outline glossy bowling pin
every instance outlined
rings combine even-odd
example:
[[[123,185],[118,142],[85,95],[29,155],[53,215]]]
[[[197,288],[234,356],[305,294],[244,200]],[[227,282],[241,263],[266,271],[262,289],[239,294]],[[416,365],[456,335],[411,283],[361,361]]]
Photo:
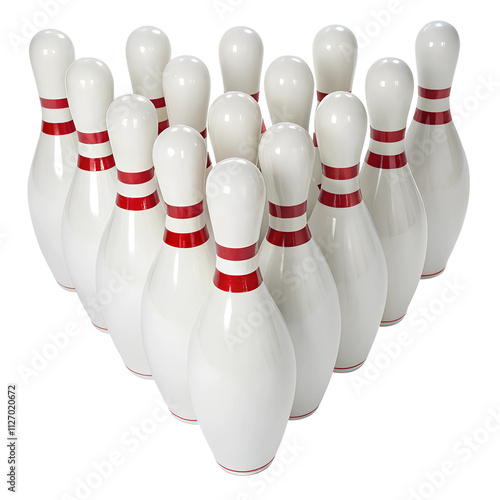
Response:
[[[322,186],[319,198],[309,222],[312,234],[322,250],[330,267],[338,290],[341,312],[341,337],[335,372],[347,372],[359,368],[367,358],[382,318],[387,296],[387,268],[381,243],[369,212],[362,199],[358,178],[359,162],[366,131],[367,118],[363,103],[355,96],[346,92],[335,92],[324,98],[317,110],[315,123],[323,170]]]
[[[166,105],[163,90],[162,82],[164,70],[171,57],[171,46],[167,35],[161,30],[152,26],[143,26],[133,31],[127,39],[126,48],[126,58],[133,91],[136,94],[142,95],[150,99],[157,111],[158,123],[158,133],[166,129],[169,125]]]
[[[68,194],[62,221],[62,237],[65,260],[77,293],[94,326],[102,331],[107,331],[99,302],[96,281],[96,268],[97,254],[101,238],[114,206],[116,195],[116,170],[106,125],[106,112],[113,99],[113,79],[109,68],[102,61],[92,58],[83,58],[72,63],[66,74],[66,85],[69,104],[78,134],[78,167]]]
[[[42,108],[42,127],[31,166],[28,182],[28,199],[31,218],[36,237],[43,255],[58,284],[66,290],[75,291],[64,258],[61,235],[61,226],[64,207],[70,186],[76,169],[77,155],[77,138],[67,99],[65,84],[65,72],[75,58],[73,45],[68,36],[57,30],[50,29],[41,31],[35,35],[30,43],[29,52],[31,63]]]
[[[311,70],[305,61],[298,57],[292,56],[282,56],[271,63],[266,72],[264,80],[264,86],[267,104],[273,124],[284,122],[296,123],[308,131],[314,90],[314,80]],[[307,200],[307,218],[311,215],[319,194],[318,185],[311,180]]]
[[[265,199],[264,181],[258,168],[247,160],[232,158],[218,163],[209,175],[207,181],[207,198],[216,240],[216,269],[208,295],[198,315],[191,339],[188,359],[189,383],[194,409],[200,426],[219,465],[228,472],[241,475],[258,473],[269,466],[275,455],[289,418],[294,396],[296,374],[294,350],[288,330],[282,316],[262,280],[257,257],[259,230]]]
[[[416,45],[416,53],[418,88],[418,96],[417,107],[406,137],[406,148],[409,165],[423,200],[427,216],[428,230],[427,249],[422,278],[431,278],[442,273],[460,233],[466,213],[469,196],[469,170],[466,156],[450,112],[449,96],[460,49],[459,35],[454,27],[446,22],[435,21],[424,26],[417,36]]]
[[[164,204],[158,194],[152,156],[153,145],[157,135],[157,116],[155,108],[147,98],[133,94],[119,97],[112,102],[107,113],[107,123],[111,145],[116,162],[118,184],[115,205],[100,244],[97,263],[97,284],[102,311],[110,335],[127,368],[137,376],[150,378],[151,374],[143,347],[141,328],[141,301],[147,276],[162,240],[165,216]]]
[[[423,202],[406,160],[404,145],[405,129],[413,92],[413,77],[410,69],[403,60],[392,58],[385,58],[377,61],[369,69],[366,79],[366,94],[367,106],[370,119],[370,143],[360,175],[360,185],[364,201],[372,217],[384,251],[388,272],[388,284],[387,299],[381,325],[389,326],[402,320],[419,282],[423,267],[427,243],[427,222]]]
[[[314,147],[308,132],[298,125],[286,122],[273,125],[263,134],[259,149],[259,159],[267,190],[270,226],[259,252],[259,264],[264,282],[277,304],[287,324],[294,347],[297,369],[297,378],[295,396],[290,419],[299,419],[311,415],[318,407],[327,388],[334,369],[340,342],[340,309],[337,289],[327,262],[311,235],[306,218],[306,200],[314,162]]]
[[[175,124],[157,138],[153,150],[155,169],[167,209],[163,239],[147,280],[142,301],[142,332],[144,346],[153,377],[172,414],[183,422],[196,423],[188,386],[187,369],[188,346],[196,315],[211,285],[215,266],[215,253],[206,228],[203,210],[203,192],[206,164],[206,144],[200,134],[190,127]]]

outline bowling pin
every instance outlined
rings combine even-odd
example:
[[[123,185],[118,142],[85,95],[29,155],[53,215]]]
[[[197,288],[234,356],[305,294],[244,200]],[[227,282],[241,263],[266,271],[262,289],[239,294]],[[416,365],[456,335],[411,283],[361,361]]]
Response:
[[[224,92],[235,91],[245,92],[259,102],[260,82],[263,60],[263,42],[257,32],[250,28],[241,26],[237,26],[226,31],[222,37],[219,46],[219,60],[223,82]],[[262,121],[261,130],[262,134],[266,130],[263,118]]]
[[[158,124],[158,134],[169,126],[167,111],[162,84],[163,72],[171,56],[171,47],[170,42],[166,34],[158,28],[151,26],[143,26],[133,31],[127,39],[126,48],[126,56],[129,73],[132,85],[133,93],[149,98],[157,110]]]
[[[326,96],[317,108],[315,123],[318,143],[323,164],[322,186],[317,204],[309,221],[312,234],[322,250],[329,265],[338,290],[341,313],[341,337],[335,372],[347,372],[357,369],[364,363],[373,343],[382,318],[387,296],[387,268],[381,243],[369,212],[362,199],[358,178],[359,162],[367,126],[367,116],[363,105],[357,97],[347,92],[336,92]]]
[[[313,42],[313,63],[316,81],[318,105],[329,93],[339,91],[351,92],[357,59],[358,49],[356,37],[352,31],[343,25],[330,25],[321,29],[316,35]],[[317,184],[321,184],[322,172],[321,162],[315,133],[313,139],[316,149],[315,166],[313,172],[313,179]]]
[[[262,137],[259,148],[259,159],[267,190],[270,226],[259,252],[259,264],[265,285],[273,296],[287,324],[294,347],[297,373],[295,396],[290,419],[299,419],[311,415],[318,407],[330,381],[337,356],[340,338],[340,309],[337,289],[327,262],[311,235],[306,218],[307,193],[311,178],[314,161],[314,148],[311,138],[306,130],[298,125],[286,122],[272,125]]]
[[[296,374],[294,350],[288,330],[281,314],[262,280],[257,257],[259,229],[265,200],[264,180],[258,168],[247,160],[232,158],[218,163],[209,175],[207,181],[207,198],[216,241],[216,268],[211,287],[198,315],[191,338],[188,359],[188,377],[193,405],[198,422],[219,465],[227,472],[242,475],[258,473],[269,466],[275,455],[289,418],[294,396]]]
[[[43,255],[58,284],[65,290],[75,291],[64,259],[61,235],[61,223],[65,203],[76,168],[77,154],[77,138],[66,95],[65,80],[65,72],[75,58],[73,45],[68,36],[58,30],[48,29],[36,34],[30,43],[29,52],[31,63],[42,108],[42,127],[31,166],[28,183],[28,199],[31,218],[36,237]]]
[[[264,86],[267,104],[273,124],[284,122],[296,123],[308,131],[314,90],[314,80],[311,70],[305,61],[298,57],[292,56],[282,56],[271,63],[266,72],[264,79]],[[307,200],[307,218],[311,215],[319,194],[318,186],[311,179]]]
[[[442,273],[459,236],[466,213],[469,196],[469,169],[465,153],[451,116],[449,101],[451,86],[458,58],[460,46],[459,36],[455,28],[446,22],[435,21],[424,26],[417,36],[416,45],[416,53],[418,88],[418,96],[417,107],[406,137],[406,147],[409,165],[423,200],[427,216],[428,232],[427,249],[422,278],[431,278]]]
[[[65,260],[77,293],[94,326],[101,331],[107,331],[99,302],[96,281],[96,268],[97,254],[101,238],[112,211],[116,196],[116,170],[106,125],[106,112],[113,99],[113,79],[109,68],[100,59],[84,58],[73,62],[66,72],[66,85],[69,105],[78,134],[78,156],[77,169],[67,197],[62,220],[62,239]]]
[[[388,285],[387,298],[381,326],[388,326],[401,321],[415,292],[422,273],[427,243],[427,222],[423,202],[406,160],[404,145],[405,130],[413,92],[413,77],[410,69],[403,60],[392,58],[385,58],[377,61],[369,69],[366,79],[366,97],[370,123],[370,143],[360,175],[360,185],[364,201],[371,215],[381,241],[388,269]]]
[[[146,282],[142,303],[142,332],[144,346],[153,377],[172,414],[181,421],[193,424],[196,420],[188,387],[187,370],[188,346],[196,314],[211,285],[215,264],[214,247],[210,244],[203,211],[203,192],[206,164],[206,143],[198,132],[190,127],[174,125],[158,136],[153,149],[153,157],[156,173],[167,208],[163,240]]]
[[[141,301],[146,279],[161,242],[164,227],[165,213],[164,205],[158,194],[152,158],[153,145],[157,135],[157,116],[155,108],[147,98],[133,94],[119,97],[112,102],[107,112],[107,123],[111,145],[116,162],[118,184],[115,204],[100,244],[97,262],[97,285],[102,312],[110,335],[127,368],[139,377],[151,378],[151,374],[144,351],[141,332]]]

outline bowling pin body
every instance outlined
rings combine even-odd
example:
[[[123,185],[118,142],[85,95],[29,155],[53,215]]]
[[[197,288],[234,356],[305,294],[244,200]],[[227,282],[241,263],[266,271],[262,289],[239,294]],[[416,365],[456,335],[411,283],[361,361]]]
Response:
[[[203,191],[206,163],[206,144],[200,134],[190,127],[174,125],[159,136],[154,145],[153,154],[155,169],[167,208],[163,240],[146,282],[142,303],[142,332],[144,346],[153,377],[170,410],[179,420],[189,423],[196,422],[188,386],[187,369],[188,346],[196,315],[211,285],[215,266],[215,252],[208,235],[203,212]]]
[[[101,61],[91,58],[84,58],[76,61],[69,67],[66,76],[66,84],[69,104],[78,134],[78,167],[69,191],[64,210],[62,225],[62,237],[65,260],[77,293],[94,326],[102,331],[107,331],[98,298],[96,279],[96,266],[99,244],[115,203],[116,193],[116,169],[106,126],[106,112],[113,99],[113,79],[109,68]]]
[[[469,194],[469,170],[465,153],[451,116],[449,105],[449,96],[460,48],[459,36],[454,27],[445,22],[435,21],[427,25],[420,31],[416,41],[416,54],[418,85],[418,96],[417,107],[406,137],[406,147],[409,165],[423,200],[427,216],[428,232],[427,249],[422,278],[429,278],[439,275],[444,269],[460,233],[467,209]]]
[[[258,473],[269,466],[275,455],[289,418],[294,396],[296,372],[294,351],[288,330],[281,314],[263,282],[258,265],[257,243],[261,218],[265,200],[264,182],[259,169],[246,160],[231,158],[218,163],[207,178],[207,199],[215,233],[217,254],[215,275],[207,297],[198,315],[191,339],[188,362],[189,384],[193,405],[198,422],[219,465],[228,472],[242,475]]]
[[[67,69],[74,60],[74,49],[71,40],[62,32],[50,29],[41,31],[33,37],[29,47],[30,58],[42,107],[42,127],[28,178],[28,199],[31,218],[38,243],[46,261],[58,284],[66,290],[75,291],[64,258],[61,233],[61,224],[65,202],[76,169],[77,155],[77,138],[67,99],[65,84],[65,74]]]
[[[273,124],[284,122],[296,123],[308,132],[314,89],[314,79],[308,64],[300,58],[293,56],[282,56],[271,63],[265,74],[264,85],[267,104]],[[319,194],[319,190],[316,183],[311,180],[307,200],[307,218],[311,215]]]
[[[356,37],[353,32],[343,25],[330,25],[321,29],[316,35],[313,42],[313,63],[316,80],[317,100],[318,105],[329,93],[340,91],[351,92],[357,59],[358,49]],[[315,166],[313,172],[313,179],[317,184],[321,184],[322,174],[321,161],[315,133],[313,139],[316,149]]]
[[[360,185],[364,201],[371,215],[381,241],[387,265],[388,275],[387,299],[381,325],[388,326],[399,322],[404,316],[419,282],[423,267],[427,244],[427,223],[424,205],[406,160],[404,145],[405,129],[413,92],[413,78],[410,68],[401,59],[385,58],[376,62],[370,67],[366,79],[366,95],[368,111],[370,119],[370,143],[360,175]]]
[[[132,85],[133,93],[149,98],[157,110],[158,124],[158,134],[169,127],[169,122],[162,84],[163,72],[171,57],[171,46],[167,35],[161,30],[152,26],[143,26],[133,31],[127,39],[126,48],[126,54],[128,69]]]
[[[298,125],[290,123],[279,123],[269,128],[262,138],[259,148],[259,158],[268,193],[270,221],[269,231],[259,250],[259,264],[264,282],[277,304],[287,324],[294,347],[297,371],[295,396],[290,418],[299,419],[311,415],[318,407],[327,388],[335,366],[340,340],[340,309],[337,289],[327,262],[311,235],[306,218],[306,199],[314,162],[314,147],[307,131]]]
[[[362,199],[358,177],[359,161],[366,131],[367,118],[365,109],[357,97],[347,92],[336,92],[327,96],[318,107],[315,121],[317,137],[323,163],[323,180],[319,198],[309,222],[312,234],[321,249],[329,265],[338,290],[341,313],[341,337],[335,372],[347,372],[357,369],[364,363],[373,343],[383,315],[387,293],[387,268],[381,243],[369,212]]]
[[[157,115],[154,107],[147,98],[134,94],[121,96],[113,101],[107,112],[107,122],[110,140],[117,167],[117,193],[115,205],[100,244],[97,265],[97,284],[102,311],[109,333],[127,368],[137,376],[150,378],[151,374],[144,351],[141,332],[141,301],[147,276],[162,240],[165,216],[164,206],[158,194],[152,158],[152,151],[157,132]]]

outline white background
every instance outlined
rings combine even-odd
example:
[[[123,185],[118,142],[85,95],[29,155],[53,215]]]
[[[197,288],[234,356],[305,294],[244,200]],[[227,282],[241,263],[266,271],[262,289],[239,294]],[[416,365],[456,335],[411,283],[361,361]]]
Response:
[[[496,147],[500,136],[497,115],[500,91],[498,20],[486,1],[465,2],[428,0],[326,1],[220,0],[218,10],[212,1],[173,1],[108,2],[99,0],[52,2],[52,14],[44,17],[40,1],[8,1],[2,15],[2,72],[0,217],[2,413],[6,411],[6,384],[18,383],[18,495],[19,499],[156,499],[161,498],[218,500],[336,498],[344,500],[498,499],[500,495],[500,379],[498,309],[498,188],[500,177]],[[218,43],[224,31],[235,25],[249,25],[260,34],[265,44],[264,69],[279,55],[299,55],[312,66],[312,40],[317,31],[327,24],[344,24],[357,33],[360,49],[353,91],[364,100],[364,77],[369,66],[384,55],[404,58],[415,73],[414,40],[421,26],[440,18],[454,24],[460,33],[462,47],[451,97],[452,111],[470,163],[471,193],[468,213],[460,239],[443,276],[421,282],[406,319],[400,325],[380,330],[367,364],[356,373],[335,375],[319,411],[311,418],[290,423],[273,467],[252,479],[228,475],[218,467],[198,427],[183,425],[166,414],[156,384],[136,378],[126,370],[109,337],[93,329],[87,319],[77,315],[77,295],[62,291],[55,283],[40,253],[30,222],[26,190],[28,174],[39,131],[41,116],[38,97],[28,58],[29,22],[35,17],[40,29],[51,27],[64,31],[74,42],[77,57],[100,57],[113,70],[116,96],[131,92],[124,51],[128,34],[140,25],[154,24],[169,34],[173,56],[192,54],[204,60],[212,75],[212,100],[223,91],[218,62]],[[97,472],[98,464],[113,458],[114,465]],[[0,461],[5,472],[7,448],[3,445]],[[268,124],[269,117],[261,91],[262,109]],[[1,417],[2,435],[6,436],[6,418]],[[0,490],[7,491],[4,471]]]

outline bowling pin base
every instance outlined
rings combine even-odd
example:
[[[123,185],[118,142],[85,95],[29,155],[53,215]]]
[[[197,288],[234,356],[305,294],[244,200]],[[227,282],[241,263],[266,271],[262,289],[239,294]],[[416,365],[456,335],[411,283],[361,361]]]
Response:
[[[131,373],[140,378],[144,379],[153,380],[152,375],[143,374],[136,372],[135,371],[130,369],[131,368],[126,367]]]
[[[295,416],[293,415],[290,416],[289,420],[298,420],[306,418],[314,413],[318,408],[317,406],[316,408],[309,412],[304,414]]]
[[[391,326],[396,324],[403,320],[404,316],[405,318],[406,312],[404,315],[397,319],[393,320],[381,321],[381,322],[380,326],[383,327]]]
[[[63,289],[70,292],[75,292],[75,288],[73,287],[66,286],[58,282],[56,283]]]
[[[188,419],[180,416],[176,414],[170,410],[170,411],[173,416],[173,417],[182,422],[185,423],[193,425],[197,425],[197,420],[195,419]]]
[[[92,325],[99,331],[104,333],[108,333],[108,329],[104,327],[101,327],[97,325],[92,322]]]
[[[429,279],[438,276],[444,272],[445,268],[442,269],[442,270],[435,273],[422,275],[421,278],[422,279]]]
[[[259,468],[254,469],[245,471],[241,471],[228,468],[217,462],[218,464],[224,471],[234,475],[241,475],[239,476],[251,475],[259,473],[263,471],[269,467],[274,459],[274,456],[273,459],[263,466]]]
[[[335,367],[334,369],[334,373],[346,373],[351,372],[358,369],[359,368],[364,364],[365,360],[364,361],[356,365],[354,365],[350,367],[343,368],[339,367]]]

